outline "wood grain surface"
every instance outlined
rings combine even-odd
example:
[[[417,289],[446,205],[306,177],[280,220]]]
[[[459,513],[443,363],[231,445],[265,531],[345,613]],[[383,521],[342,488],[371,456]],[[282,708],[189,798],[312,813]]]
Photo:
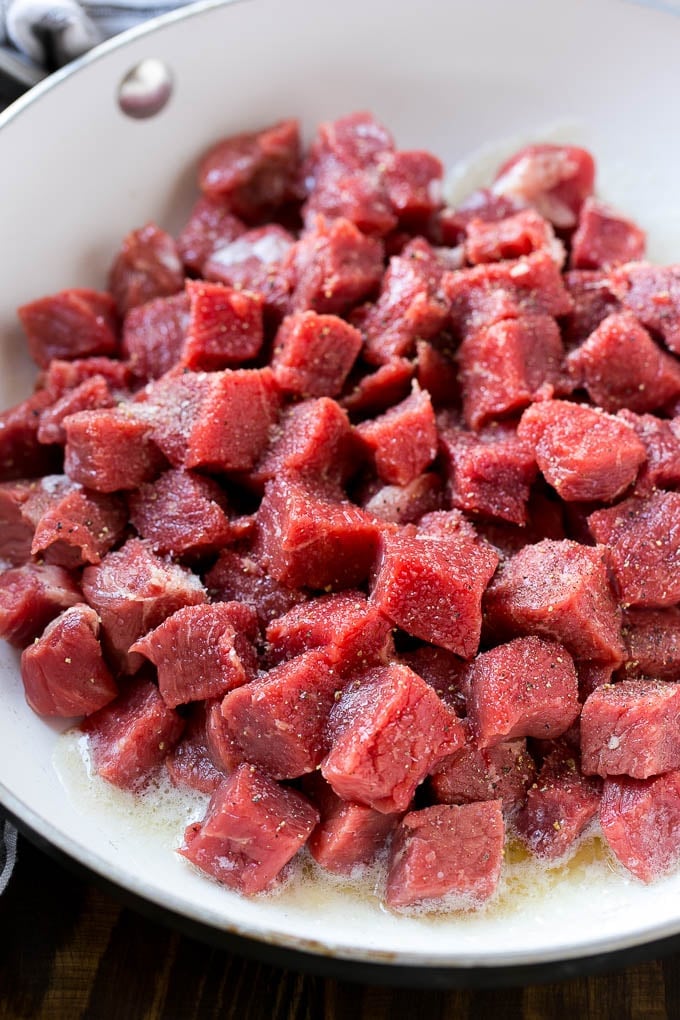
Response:
[[[678,1020],[680,1016],[680,955],[606,975],[526,988],[430,991],[374,987],[308,976],[243,959],[180,935],[121,906],[114,898],[72,874],[21,839],[18,864],[7,892],[0,899],[0,1018],[46,1018],[134,1020],[141,1018],[220,1018],[224,1020],[439,1020],[560,1020]]]

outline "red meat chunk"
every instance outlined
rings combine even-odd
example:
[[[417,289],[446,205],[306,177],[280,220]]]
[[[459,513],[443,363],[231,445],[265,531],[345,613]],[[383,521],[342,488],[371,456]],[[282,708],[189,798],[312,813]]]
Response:
[[[91,756],[95,770],[103,779],[123,789],[138,789],[147,780],[177,743],[184,729],[184,720],[173,710],[167,707],[154,684],[140,676],[128,682],[117,698],[82,722],[81,729],[89,736]]]
[[[38,435],[41,413],[54,402],[50,394],[45,390],[39,390],[23,401],[0,414],[0,481],[39,476],[58,468],[59,461],[53,447],[43,445],[39,442]]]
[[[88,563],[99,563],[106,552],[120,539],[127,525],[127,514],[124,501],[118,497],[87,492],[63,476],[45,476],[40,487],[24,504],[24,516],[35,521],[35,529],[31,549],[32,555],[39,556],[48,563],[70,569],[76,569]]]
[[[339,394],[362,346],[361,334],[353,326],[334,315],[319,315],[311,310],[286,317],[276,336],[272,365],[277,382],[284,391],[302,396],[334,396]]]
[[[624,408],[640,413],[654,410],[680,396],[680,365],[676,359],[661,350],[631,312],[622,312],[609,315],[582,345],[572,352],[567,359],[567,367],[577,386],[585,386],[592,401],[608,411],[614,412]]]
[[[79,412],[64,420],[66,439],[64,470],[73,481],[102,493],[133,489],[159,475],[165,460],[152,438],[150,426],[134,414],[132,404],[115,408]]]
[[[606,204],[590,196],[585,201],[581,209],[577,228],[571,242],[570,265],[578,269],[603,269],[608,270],[616,266],[643,258],[645,253],[646,239],[645,233],[633,222]]]
[[[231,739],[226,727],[226,723],[221,711],[222,698],[204,702],[205,710],[205,740],[208,753],[215,766],[228,774],[234,772],[242,762],[242,755]]]
[[[307,594],[279,583],[270,576],[259,561],[250,554],[225,549],[221,552],[216,563],[205,576],[205,584],[213,600],[238,601],[254,608],[262,625],[266,626],[270,621],[284,614],[293,606],[303,602],[308,598]]]
[[[67,717],[91,714],[111,702],[118,695],[117,687],[104,660],[99,639],[99,622],[96,612],[88,606],[81,604],[67,609],[49,624],[40,638],[26,648],[21,657],[21,674],[27,702],[36,713],[46,716]]]
[[[126,315],[123,328],[122,353],[128,358],[131,369],[138,378],[146,381],[159,378],[180,361],[189,325],[189,297],[184,291],[169,297],[161,297],[134,308]]]
[[[275,208],[298,197],[298,179],[300,155],[299,123],[291,118],[256,132],[242,133],[219,141],[204,155],[199,168],[199,187],[208,197],[225,199],[235,214],[249,220],[260,218]]]
[[[500,167],[493,185],[493,193],[507,196],[531,205],[543,216],[559,228],[569,229],[575,226],[583,203],[592,194],[595,175],[595,164],[589,152],[577,147],[542,143],[526,146],[516,153]]]
[[[87,602],[99,613],[104,633],[106,648],[125,673],[134,673],[144,661],[139,654],[129,652],[130,646],[141,637],[179,609],[189,605],[199,605],[207,601],[207,595],[199,579],[187,570],[154,554],[147,544],[137,539],[129,539],[121,549],[107,554],[100,564],[86,567],[82,577],[83,593]]]
[[[365,494],[361,500],[364,509],[374,517],[384,521],[399,524],[413,523],[425,514],[443,509],[443,492],[442,481],[436,472],[427,472],[418,476],[406,485],[383,485],[376,483]]]
[[[512,414],[523,409],[531,402],[551,397],[562,386],[561,371],[563,349],[559,330],[553,318],[544,314],[500,321],[467,336],[457,353],[463,397],[463,410],[466,423],[470,428],[477,429],[494,419]]]
[[[358,426],[357,432],[375,465],[379,477],[385,482],[404,486],[417,478],[434,459],[437,453],[437,430],[435,417],[429,394],[419,389],[416,384],[411,395],[376,419],[365,422]]]
[[[456,333],[464,338],[482,328],[487,328],[504,319],[521,317],[534,314],[565,315],[572,310],[572,301],[564,286],[558,269],[551,257],[544,252],[537,252],[520,259],[482,265],[444,274],[442,281],[442,290],[450,305],[450,321]]]
[[[477,264],[518,258],[536,251],[546,251],[560,267],[564,260],[564,248],[556,238],[550,222],[529,208],[505,218],[491,222],[476,218],[469,221],[466,230],[465,253],[467,261],[473,265]]]
[[[446,342],[436,346],[433,342],[416,340],[416,376],[419,386],[429,392],[433,403],[436,407],[457,405],[460,401],[460,389],[457,366],[453,360],[451,347]]]
[[[461,429],[444,427],[440,432],[440,447],[447,475],[447,488],[452,505],[467,512],[496,518],[520,525],[527,522],[527,505],[532,484],[536,478],[537,468],[531,447],[517,436],[512,427],[490,427],[482,433],[474,434]]]
[[[329,723],[330,750],[321,766],[321,773],[341,799],[364,804],[387,814],[407,809],[418,786],[445,756],[458,750],[464,741],[462,725],[455,714],[426,682],[406,666],[391,664],[371,671],[350,684],[331,712]]]
[[[636,484],[636,492],[642,494],[648,493],[655,488],[675,488],[680,486],[680,421],[666,421],[650,414],[638,415],[624,409],[618,416],[632,427],[645,447],[647,454],[647,460],[641,468]]]
[[[678,522],[680,518],[680,493],[656,491],[648,497],[633,497],[610,509],[595,511],[588,519],[589,528],[597,542],[607,546],[607,554],[622,601],[628,604],[661,607],[680,603],[680,543],[678,533]]]
[[[293,236],[279,224],[269,224],[246,232],[236,239],[215,249],[205,262],[202,273],[206,279],[220,282],[239,290],[245,290],[259,294],[263,298],[265,309],[275,317],[279,317],[287,311],[291,282],[290,275],[284,266],[294,242]]]
[[[583,776],[579,769],[577,757],[573,757],[567,751],[556,749],[544,759],[537,781],[527,789],[526,804],[515,817],[515,826],[519,835],[534,855],[542,859],[555,860],[563,857],[576,846],[578,840],[597,815],[601,797],[601,784],[599,780]]]
[[[660,680],[680,680],[680,608],[673,607],[665,609],[629,609],[624,612],[623,636],[628,655],[625,665],[626,675],[633,677],[641,675],[656,678]]]
[[[190,605],[178,610],[132,645],[129,652],[142,654],[156,666],[160,693],[168,706],[173,708],[180,704],[219,697],[252,679],[257,669],[257,656],[249,637],[235,626],[233,603],[220,603],[213,605]]]
[[[526,740],[503,741],[491,747],[479,748],[471,738],[461,751],[447,759],[439,766],[430,779],[430,787],[437,803],[452,804],[463,804],[495,800],[501,800],[505,814],[513,814],[524,801],[527,789],[535,779],[536,769],[533,760],[527,750]]]
[[[471,192],[456,208],[445,207],[437,212],[430,221],[430,232],[437,243],[452,245],[461,244],[465,240],[468,226],[472,220],[491,223],[509,218],[524,208],[525,203],[504,195],[498,194],[487,188],[481,188]]]
[[[612,775],[625,774],[639,779],[680,768],[680,734],[677,723],[680,700],[680,686],[656,680],[631,680],[620,683],[604,685],[596,688],[584,704],[580,723],[582,766],[586,774]]]
[[[349,874],[363,865],[370,864],[382,848],[397,823],[399,816],[381,813],[363,805],[346,802],[339,798],[322,778],[318,772],[306,778],[305,791],[320,810],[321,819],[309,839],[308,848],[315,861],[324,869],[340,875]]]
[[[226,498],[222,490],[216,482],[190,471],[170,470],[161,475],[155,482],[143,485],[128,497],[130,520],[142,538],[149,540],[156,552],[196,556],[217,552],[232,540],[232,529],[225,512]]]
[[[266,482],[285,474],[298,476],[315,483],[342,484],[356,469],[358,442],[345,411],[331,398],[322,397],[304,401],[285,409],[278,423],[270,432],[269,444],[248,479],[258,490]]]
[[[151,222],[143,227],[126,235],[109,271],[109,288],[121,316],[125,315],[132,309],[156,298],[172,295],[182,290],[184,285],[184,270],[174,240],[168,234]]]
[[[347,501],[338,501],[312,490],[294,479],[280,478],[267,484],[264,498],[257,514],[259,537],[263,562],[275,579],[288,587],[332,588],[355,587],[366,579],[374,559],[381,529],[366,513]]]
[[[409,813],[399,825],[392,844],[386,891],[386,904],[394,910],[448,898],[454,898],[457,906],[474,907],[493,895],[498,885],[502,866],[504,837],[505,833],[500,800],[463,805],[440,805]]]
[[[208,283],[204,281],[188,281],[186,287],[190,300],[190,313],[188,331],[181,363],[192,369],[214,370],[240,364],[252,359],[259,353],[263,341],[262,298],[253,292],[235,290],[216,283]]]
[[[621,305],[610,288],[608,277],[604,272],[580,270],[573,270],[563,274],[563,282],[573,301],[573,310],[563,320],[563,338],[568,346],[574,346],[586,340],[602,321],[609,315],[621,309]]]
[[[98,376],[104,378],[113,393],[123,393],[131,388],[134,382],[133,375],[128,363],[105,357],[89,357],[73,360],[53,359],[45,372],[41,374],[40,381],[46,394],[50,396],[52,401],[57,401],[69,391],[75,389],[84,382]]]
[[[37,435],[39,442],[47,444],[54,443],[64,445],[66,441],[66,432],[63,422],[69,416],[84,410],[93,410],[114,407],[116,399],[104,377],[95,375],[85,380],[76,387],[66,393],[51,406],[47,408],[41,413]]]
[[[390,623],[379,610],[368,603],[365,595],[360,592],[343,592],[317,598],[308,603],[295,606],[282,616],[272,621],[267,628],[268,658],[273,662],[289,659],[311,649],[322,648],[327,660],[343,674],[386,662],[393,650]]]
[[[193,864],[222,884],[248,895],[260,892],[268,887],[304,844],[319,820],[318,813],[304,796],[296,791],[278,784],[252,767],[244,764],[225,780],[214,793],[203,821],[190,826],[185,832],[185,845],[179,852]]]
[[[396,358],[410,355],[414,351],[416,339],[430,339],[443,328],[447,317],[447,306],[439,291],[443,270],[434,250],[420,238],[397,256],[391,257],[388,269],[383,279],[378,301],[366,311],[361,326],[366,339],[365,357],[370,363],[379,365],[391,362]]]
[[[619,663],[623,658],[624,650],[620,633],[621,623],[620,613],[609,586],[603,551],[568,540],[559,541],[545,540],[521,550],[504,563],[485,594],[484,606],[487,622],[494,633],[505,636],[527,633],[538,634],[562,642],[574,658]]]
[[[624,492],[635,479],[639,468],[646,458],[645,448],[633,430],[622,421],[593,408],[564,401],[552,400],[534,404],[525,411],[518,427],[518,435],[534,448],[538,466],[547,482],[554,487],[562,499],[569,501],[611,501]]]
[[[345,396],[339,402],[350,414],[365,415],[379,413],[405,398],[410,388],[414,370],[412,362],[404,358],[399,358],[379,367],[375,372],[360,377]]]
[[[227,734],[241,759],[261,767],[276,779],[292,779],[311,772],[319,765],[328,748],[326,726],[329,714],[343,685],[338,672],[328,659],[324,651],[310,650],[273,668],[265,676],[229,693],[221,704]]]
[[[192,713],[188,719],[183,737],[165,760],[165,766],[173,785],[197,790],[203,793],[212,794],[226,777],[224,770],[215,764],[208,748],[206,733],[206,713],[203,703],[193,707]]]
[[[676,354],[680,354],[680,266],[657,266],[642,262],[634,262],[613,270],[609,276],[609,286],[614,294],[640,321],[647,328],[661,335],[667,347]]]
[[[399,660],[410,668],[435,689],[440,698],[454,709],[461,716],[467,714],[466,700],[469,689],[467,682],[467,674],[468,664],[457,656],[443,648],[431,645],[424,645],[414,650],[401,653]]]
[[[468,698],[468,713],[477,744],[483,748],[517,737],[535,737],[551,740],[567,731],[579,714],[578,681],[572,658],[562,644],[532,636],[518,638],[481,654],[471,664],[469,675],[470,694]]]
[[[419,535],[411,525],[397,533],[382,535],[370,600],[395,624],[411,635],[441,646],[465,658],[471,658],[477,651],[481,629],[481,597],[497,566],[498,558],[493,551],[464,536],[445,538]]]
[[[202,276],[204,265],[214,252],[224,247],[242,235],[246,229],[245,225],[232,214],[228,199],[203,195],[195,204],[188,220],[177,239],[177,248],[185,267]]]
[[[625,777],[605,780],[600,810],[600,825],[606,841],[618,861],[637,878],[644,882],[650,882],[674,869],[680,859],[680,772],[675,771],[648,780],[638,780]]]
[[[0,559],[14,565],[21,565],[30,559],[35,523],[23,513],[25,505],[34,493],[42,488],[40,481],[19,480],[15,482],[0,482]]]
[[[26,335],[29,351],[34,361],[42,368],[47,368],[53,358],[72,359],[92,355],[107,355],[115,353],[118,347],[116,310],[114,302],[108,294],[86,289],[73,288],[43,298],[20,307],[18,313]]]
[[[70,574],[61,567],[31,563],[27,563],[23,566],[4,571],[0,575],[0,636],[16,647],[23,648],[30,644],[59,613],[83,601],[80,589]]]
[[[415,150],[409,151],[383,152],[380,157],[380,166],[388,200],[400,222],[410,224],[421,223],[441,206],[441,181],[443,174],[443,166],[439,159],[427,151]]]
[[[503,559],[507,559],[527,545],[535,544],[546,538],[560,540],[566,537],[564,528],[563,505],[556,497],[542,491],[541,487],[533,486],[527,506],[527,525],[520,526],[499,520],[490,520],[479,519],[474,523],[478,533],[492,545]]]
[[[340,218],[328,222],[319,216],[288,252],[283,268],[290,277],[292,288],[289,310],[293,312],[311,310],[321,313],[341,314],[353,305],[370,295],[379,285],[383,271],[383,250],[380,242],[361,233],[349,220]]]
[[[582,660],[576,664],[579,686],[579,698],[581,702],[585,701],[595,689],[603,685],[611,683],[615,665],[614,663],[602,663],[594,661]]]

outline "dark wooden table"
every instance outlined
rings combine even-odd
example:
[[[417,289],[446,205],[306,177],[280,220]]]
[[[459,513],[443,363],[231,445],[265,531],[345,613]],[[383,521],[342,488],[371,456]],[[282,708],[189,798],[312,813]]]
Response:
[[[18,864],[6,894],[0,898],[0,1018],[81,1018],[133,1020],[140,1018],[223,1018],[227,1020],[409,1020],[448,1020],[455,1018],[507,1020],[671,1020],[680,1019],[680,956],[639,965],[608,975],[521,988],[431,991],[374,987],[309,976],[242,959],[183,936],[120,905],[115,898],[71,873],[21,839]]]

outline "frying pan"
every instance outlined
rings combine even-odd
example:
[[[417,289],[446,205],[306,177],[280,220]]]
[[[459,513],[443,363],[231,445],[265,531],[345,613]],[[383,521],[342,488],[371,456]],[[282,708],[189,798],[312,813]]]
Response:
[[[6,407],[28,392],[33,376],[15,320],[17,304],[71,285],[102,287],[111,254],[125,232],[153,218],[170,232],[180,227],[194,197],[196,156],[220,136],[298,114],[308,135],[316,122],[356,109],[370,109],[393,130],[402,148],[430,147],[450,166],[490,143],[496,156],[516,141],[544,138],[557,130],[592,148],[599,160],[599,191],[649,230],[652,256],[669,261],[680,244],[679,138],[675,97],[680,86],[680,23],[671,12],[621,0],[454,0],[343,0],[342,4],[301,0],[247,0],[233,4],[201,3],[123,35],[40,84],[0,117],[0,232],[3,260],[0,288],[0,402]],[[0,800],[25,831],[151,909],[162,910],[187,929],[251,952],[297,965],[385,981],[436,984],[525,980],[528,976],[563,975],[611,963],[611,952],[657,952],[680,932],[680,874],[646,887],[601,865],[576,869],[572,878],[538,877],[502,910],[476,916],[403,918],[381,911],[372,898],[308,884],[268,898],[245,900],[200,877],[172,852],[182,831],[176,806],[160,813],[85,782],[55,725],[40,720],[25,706],[14,652],[0,648]],[[146,58],[161,61],[174,82],[170,100],[155,116],[140,120],[125,115],[117,101],[121,80]]]

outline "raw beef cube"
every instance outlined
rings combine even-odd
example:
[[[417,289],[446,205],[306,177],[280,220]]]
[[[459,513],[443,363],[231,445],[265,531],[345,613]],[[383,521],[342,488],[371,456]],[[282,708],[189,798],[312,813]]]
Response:
[[[443,328],[447,317],[447,305],[439,291],[443,268],[436,257],[435,252],[424,240],[420,239],[401,254],[392,258],[381,285],[380,294],[375,304],[368,308],[361,325],[366,341],[365,358],[372,364],[385,364],[399,357],[408,356],[413,353],[417,339],[430,339]]]
[[[567,731],[579,714],[578,683],[573,660],[562,644],[532,636],[518,638],[481,654],[471,664],[468,676],[470,694],[467,700],[468,714],[477,744],[482,749],[516,737],[534,737],[551,740]]]
[[[646,244],[646,234],[633,222],[606,204],[592,197],[588,197],[581,208],[578,225],[571,242],[570,265],[577,269],[609,269],[644,257]]]
[[[400,653],[399,660],[406,665],[434,688],[441,699],[455,710],[457,714],[463,716],[467,713],[466,700],[469,689],[467,682],[468,664],[457,656],[443,648],[431,645],[424,645],[414,650]]]
[[[413,223],[420,223],[436,211],[441,204],[441,182],[443,174],[443,166],[439,159],[426,150],[383,152],[380,157],[382,176],[388,199],[400,222]]]
[[[572,347],[584,342],[597,327],[609,315],[622,309],[620,303],[611,290],[607,274],[598,271],[572,270],[563,274],[563,282],[573,301],[573,311],[562,319],[563,338],[567,347]]]
[[[126,315],[123,328],[122,351],[135,375],[145,381],[159,378],[180,361],[189,325],[189,298],[187,293],[182,292],[169,297],[161,297],[134,308]]]
[[[588,519],[589,528],[597,542],[607,546],[607,554],[622,601],[628,604],[655,607],[662,607],[680,602],[680,539],[678,533],[678,523],[680,519],[680,493],[656,491],[648,497],[633,497],[610,509],[595,511]]]
[[[0,481],[5,481],[30,477],[37,477],[58,468],[59,458],[53,447],[45,446],[39,442],[38,435],[41,413],[54,402],[51,394],[45,390],[39,390],[23,401],[0,414]]]
[[[298,476],[316,483],[341,484],[356,470],[359,444],[350,424],[347,414],[335,401],[327,397],[303,401],[285,409],[277,425],[270,431],[269,444],[254,469],[249,473],[248,481],[259,489],[268,481],[284,474]]]
[[[284,266],[295,239],[290,233],[278,224],[268,224],[249,231],[230,242],[215,249],[204,264],[202,274],[206,279],[220,282],[239,290],[245,290],[259,294],[262,298],[267,312],[278,319],[287,311],[291,280]]]
[[[609,286],[617,298],[649,329],[661,335],[667,347],[675,354],[680,354],[680,266],[657,266],[642,262],[633,262],[613,270],[609,276]]]
[[[498,558],[494,552],[463,536],[459,538],[443,538],[420,535],[410,525],[396,534],[383,534],[371,592],[371,601],[395,624],[411,635],[441,646],[464,658],[471,658],[477,651],[481,630],[481,597],[497,566]]]
[[[391,848],[386,894],[387,905],[393,909],[401,909],[425,903],[430,904],[445,897],[453,898],[457,906],[470,908],[477,906],[492,895],[498,886],[503,861],[504,827],[500,799],[486,802],[462,805],[439,805],[407,814],[398,827]]]
[[[460,386],[457,367],[453,359],[453,345],[451,339],[446,337],[441,344],[442,334],[436,343],[420,340],[416,340],[416,378],[421,388],[428,391],[435,407],[458,405],[460,401]]]
[[[225,549],[221,552],[216,563],[205,576],[204,580],[212,600],[230,601],[235,600],[253,607],[256,611],[261,624],[265,626],[272,620],[284,614],[293,606],[305,601],[309,597],[306,593],[280,584],[269,575],[259,561],[250,554]]]
[[[143,485],[128,497],[130,520],[142,538],[149,540],[156,552],[196,556],[217,552],[232,540],[232,530],[225,512],[227,501],[223,491],[215,481],[189,471],[171,470],[161,475],[155,482]]]
[[[405,485],[411,482],[429,466],[437,455],[437,426],[429,394],[423,391],[415,384],[410,396],[375,419],[367,421],[358,426],[357,432],[373,461],[379,477],[387,483]]]
[[[93,410],[114,407],[116,400],[103,376],[96,375],[85,380],[76,387],[66,393],[51,406],[41,412],[37,436],[40,443],[47,444],[54,443],[64,445],[66,441],[66,431],[63,423],[65,418],[84,410]]]
[[[130,653],[140,653],[156,666],[160,693],[168,706],[173,708],[180,704],[219,697],[252,679],[258,666],[256,652],[247,636],[235,628],[231,603],[219,603],[214,605],[190,605],[178,610],[134,643],[130,649]]]
[[[195,204],[188,220],[177,239],[178,251],[186,268],[201,276],[206,262],[214,252],[235,240],[245,232],[246,226],[232,214],[228,199],[203,195]]]
[[[569,540],[557,541],[545,540],[521,550],[503,564],[485,594],[484,608],[487,621],[493,632],[503,637],[532,632],[563,643],[574,658],[620,663],[625,655],[620,632],[622,617],[609,587],[603,549],[584,546]]]
[[[207,594],[199,579],[187,570],[154,554],[148,545],[138,539],[129,539],[120,549],[107,554],[100,564],[86,567],[82,579],[84,598],[99,614],[103,628],[106,648],[125,673],[134,673],[144,661],[139,654],[129,653],[130,646],[141,637],[183,606],[204,604],[207,600]]]
[[[657,409],[680,395],[680,365],[675,358],[661,350],[631,312],[622,312],[609,315],[581,346],[571,352],[567,360],[567,367],[576,385],[585,387],[592,402],[613,413],[623,408],[640,413]]]
[[[534,448],[537,465],[547,481],[565,501],[611,501],[623,493],[635,479],[639,468],[646,458],[645,448],[633,430],[622,421],[591,407],[558,400],[550,400],[534,404],[525,411],[518,427],[518,436]]]
[[[362,415],[374,414],[383,411],[406,397],[410,388],[414,370],[412,362],[404,358],[399,358],[381,366],[373,373],[361,376],[339,403],[351,414]]]
[[[468,512],[496,518],[520,525],[527,523],[527,505],[532,484],[536,478],[537,468],[531,447],[519,438],[513,427],[491,426],[482,433],[476,434],[453,428],[445,428],[440,431],[440,446],[447,475],[449,496],[453,506]]]
[[[362,346],[362,337],[358,330],[335,315],[319,315],[311,310],[288,316],[283,322],[276,336],[273,356],[271,364],[278,384],[286,392],[303,396],[334,396],[339,394]]]
[[[81,730],[89,736],[90,751],[95,771],[105,780],[123,789],[139,789],[176,745],[184,730],[184,720],[173,710],[167,707],[155,685],[142,677],[128,681],[118,698],[81,722]]]
[[[305,843],[319,819],[318,813],[303,795],[292,789],[280,785],[251,766],[244,764],[225,780],[214,793],[203,821],[190,826],[185,832],[185,845],[179,852],[192,863],[221,883],[242,893],[250,895],[265,890]]]
[[[583,660],[576,663],[579,687],[579,700],[583,703],[596,688],[611,683],[615,663],[602,663],[594,661]]]
[[[53,618],[66,609],[82,602],[82,595],[78,586],[70,574],[61,567],[30,563],[5,571],[0,574],[0,636],[16,647],[23,648],[36,638]]]
[[[108,357],[89,357],[73,360],[53,359],[44,373],[40,377],[41,386],[50,397],[52,402],[58,401],[69,391],[74,389],[84,382],[96,376],[103,377],[113,393],[124,393],[132,387],[134,381],[132,372],[127,362],[118,361]]]
[[[181,467],[185,465],[191,433],[202,412],[203,405],[208,398],[218,373],[195,373],[180,369],[174,369],[156,381],[151,382],[138,393],[131,404],[126,409],[130,415],[144,423],[153,440],[174,467]]]
[[[227,774],[234,772],[242,762],[242,755],[238,747],[232,740],[228,732],[225,719],[222,714],[221,708],[222,698],[202,703],[205,708],[205,742],[210,757],[216,767]]]
[[[264,676],[228,694],[221,704],[227,734],[243,760],[261,767],[276,779],[291,779],[315,771],[328,749],[326,726],[330,710],[339,696],[344,682],[323,651],[311,650],[275,667]]]
[[[260,546],[263,562],[275,579],[288,587],[333,588],[354,587],[367,579],[377,549],[380,528],[366,513],[347,501],[338,501],[312,490],[294,479],[281,478],[267,484],[264,498],[257,514]]]
[[[341,875],[349,874],[362,865],[370,864],[381,850],[399,819],[399,815],[384,814],[363,805],[350,803],[340,799],[317,772],[307,777],[304,785],[305,791],[320,811],[321,819],[309,839],[308,848],[315,861],[325,870]]]
[[[443,509],[443,487],[441,479],[435,472],[427,472],[418,476],[406,485],[382,485],[376,482],[360,501],[366,511],[374,517],[384,521],[399,524],[413,523],[425,514]]]
[[[613,775],[624,774],[639,779],[680,768],[680,732],[677,725],[680,702],[680,685],[654,680],[632,680],[596,688],[584,704],[580,723],[582,767],[585,774]]]
[[[246,219],[259,219],[274,208],[299,197],[298,182],[300,155],[299,123],[291,118],[256,132],[241,133],[219,141],[204,155],[199,168],[199,186],[205,195],[226,200],[233,212]]]
[[[470,522],[460,510],[455,509],[434,511],[423,516],[418,523],[418,531],[421,535],[443,539],[450,538],[466,543],[470,542],[487,549],[486,542],[480,541],[475,525]]]
[[[567,315],[572,309],[572,299],[563,284],[559,270],[550,256],[541,250],[519,259],[487,264],[444,274],[442,281],[442,290],[450,305],[450,322],[456,333],[464,338],[482,328],[490,326],[506,318],[520,318],[526,315],[541,314],[556,316]]]
[[[347,219],[325,220],[320,215],[288,252],[283,268],[290,276],[292,291],[289,308],[290,312],[313,310],[319,313],[341,314],[353,305],[369,296],[379,285],[383,271],[383,248],[378,240],[365,236]]]
[[[501,800],[505,814],[512,814],[523,803],[528,786],[535,780],[536,768],[527,748],[526,740],[520,739],[501,742],[491,747],[479,748],[474,740],[470,738],[459,752],[443,762],[430,777],[430,787],[437,803],[452,804],[462,804],[494,800]]]
[[[92,355],[107,355],[115,353],[118,347],[116,307],[110,295],[92,290],[73,288],[38,300],[22,306],[17,311],[26,334],[29,351],[34,361],[42,368],[47,368],[53,358],[72,359]]]
[[[343,592],[324,596],[294,607],[281,617],[272,621],[267,628],[268,658],[273,662],[289,659],[310,649],[323,648],[326,659],[343,674],[386,662],[393,650],[391,635],[391,624],[381,612],[367,602],[366,596],[361,592]]]
[[[463,410],[466,423],[470,428],[477,429],[494,419],[507,416],[523,409],[533,401],[549,398],[561,387],[561,367],[563,349],[559,330],[553,318],[546,315],[536,315],[513,319],[506,319],[468,335],[457,352],[463,397]]]
[[[495,194],[507,196],[531,205],[557,228],[568,230],[576,225],[581,208],[585,200],[592,194],[595,175],[595,166],[592,156],[584,149],[571,146],[542,143],[523,147],[503,164],[498,171],[492,189]]]
[[[477,264],[518,258],[536,251],[546,251],[561,268],[564,261],[565,253],[561,242],[556,239],[551,223],[531,209],[526,209],[500,220],[490,222],[475,218],[467,224],[465,250],[467,261],[473,265]]]
[[[79,412],[64,420],[66,439],[64,470],[73,481],[102,493],[134,489],[159,475],[165,460],[152,438],[150,425],[135,415],[132,404],[114,408]]]
[[[186,289],[190,299],[190,314],[187,336],[182,355],[182,364],[193,370],[202,369],[210,371],[240,364],[256,357],[260,350],[263,340],[262,297],[252,292],[235,290],[216,283],[201,281],[187,281]]]
[[[73,570],[89,563],[96,564],[121,537],[125,530],[128,516],[124,501],[119,497],[84,491],[79,485],[75,485],[63,476],[46,476],[42,481],[42,489],[48,489],[47,498],[37,495],[27,501],[24,512],[30,518],[35,500],[38,515],[31,548],[32,555],[41,557],[45,562]]]
[[[532,488],[527,506],[527,524],[520,526],[499,520],[476,519],[475,524],[478,533],[494,547],[502,559],[507,559],[526,546],[537,543],[545,538],[560,540],[566,537],[564,524],[563,505],[553,492],[543,493],[540,483]]]
[[[447,206],[435,213],[430,222],[429,230],[437,244],[456,245],[464,243],[469,223],[473,220],[491,223],[503,220],[522,210],[526,204],[508,196],[497,194],[487,188],[480,188],[472,192],[455,208]]]
[[[407,809],[418,786],[446,755],[454,753],[464,741],[462,725],[455,714],[426,682],[406,666],[391,664],[368,672],[350,684],[331,712],[328,731],[331,749],[321,765],[321,773],[341,799],[364,804],[387,814]]]
[[[109,286],[120,315],[124,316],[132,309],[156,298],[172,295],[182,290],[184,285],[184,270],[174,240],[152,222],[126,235],[109,271]]]
[[[665,609],[629,609],[624,612],[623,636],[628,655],[625,665],[626,675],[633,677],[639,675],[652,677],[662,680],[680,680],[680,608],[673,607]]]
[[[165,766],[173,785],[195,789],[203,793],[212,794],[226,777],[226,772],[215,764],[208,748],[206,734],[206,712],[203,704],[197,704],[188,719],[183,737],[165,760]]]
[[[556,749],[545,758],[536,782],[527,789],[526,803],[515,818],[516,831],[534,855],[540,858],[554,860],[564,857],[569,851],[575,848],[577,841],[597,815],[601,797],[601,784],[599,780],[583,776],[578,765],[578,759],[562,749]]]
[[[638,415],[626,410],[619,412],[619,417],[632,427],[645,447],[647,454],[647,460],[641,468],[636,484],[636,493],[645,494],[656,488],[675,488],[680,486],[680,421],[667,421],[650,414]]]
[[[0,559],[14,565],[20,566],[30,558],[35,524],[23,514],[23,508],[31,496],[41,485],[40,481],[19,480],[15,482],[0,482]]]
[[[618,861],[637,878],[644,882],[650,882],[673,870],[680,859],[680,772],[676,771],[646,780],[638,780],[625,777],[605,780],[600,808],[600,825],[607,844]]]
[[[99,639],[99,620],[96,612],[87,605],[79,604],[67,609],[49,624],[40,638],[26,648],[21,657],[21,674],[27,702],[36,713],[46,716],[67,717],[91,714],[111,702],[118,695],[117,687],[104,660]]]

